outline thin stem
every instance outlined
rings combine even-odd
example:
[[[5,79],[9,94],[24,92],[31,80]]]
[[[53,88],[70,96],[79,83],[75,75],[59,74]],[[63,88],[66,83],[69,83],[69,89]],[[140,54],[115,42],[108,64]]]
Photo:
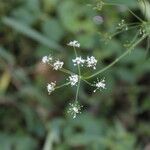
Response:
[[[136,17],[140,22],[143,22],[143,20],[134,13],[131,9],[126,6],[125,6],[132,15]],[[104,3],[105,5],[118,6],[124,6],[123,4],[111,3]]]
[[[72,75],[70,74],[75,74],[75,73],[71,71],[64,68],[62,68],[58,70],[60,71],[67,74]],[[50,66],[53,67],[53,65],[49,63]]]
[[[134,44],[134,43],[137,39],[140,32],[141,31],[138,31],[133,38],[133,40],[129,43],[133,44]]]
[[[70,82],[66,82],[68,83],[65,83],[59,86],[56,86],[55,89],[57,89],[61,88],[70,84]]]
[[[126,7],[132,15],[136,17],[139,21],[144,22],[141,18],[136,15],[132,10],[127,7]]]
[[[77,64],[79,76],[81,76],[81,72],[79,64]],[[78,57],[78,56],[75,46],[74,48],[74,52],[76,57]]]
[[[134,22],[132,23],[127,23],[128,26],[133,25],[138,25],[142,24],[138,22]]]
[[[62,68],[58,70],[60,70],[60,71],[70,75],[72,74],[76,74],[71,71],[64,68]]]
[[[123,30],[119,31],[111,35],[111,37],[113,37],[121,33],[126,31],[127,30]],[[129,30],[142,26],[140,24],[138,25],[129,27],[128,30]]]
[[[111,67],[124,57],[137,45],[148,35],[146,35],[142,37],[131,46],[130,48],[117,58],[111,63],[107,66],[97,72],[90,76],[83,78],[85,79],[89,79],[96,76],[105,71]]]
[[[75,101],[79,100],[78,99],[79,90],[80,86],[81,78],[81,73],[80,66],[81,65],[77,64],[79,77],[79,81],[78,82],[76,94]],[[75,46],[74,48],[74,52],[76,57],[78,57],[78,56]]]
[[[95,86],[95,85],[89,82],[82,77],[81,76],[81,80],[82,80],[86,83],[91,86]]]
[[[81,80],[79,76],[79,81],[78,82],[76,94],[75,101],[79,100],[78,99],[79,90],[80,86],[80,82]]]

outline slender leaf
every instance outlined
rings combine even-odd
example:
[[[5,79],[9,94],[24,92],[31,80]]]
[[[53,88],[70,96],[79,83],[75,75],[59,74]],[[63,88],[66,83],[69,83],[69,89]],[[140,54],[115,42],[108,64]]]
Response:
[[[26,25],[21,23],[17,20],[13,18],[5,17],[3,17],[2,20],[3,23],[8,26],[21,33],[42,44],[52,49],[60,51],[60,50],[64,50],[62,49],[64,48],[59,45],[54,41],[50,39],[46,39],[48,38],[46,37],[30,27]]]

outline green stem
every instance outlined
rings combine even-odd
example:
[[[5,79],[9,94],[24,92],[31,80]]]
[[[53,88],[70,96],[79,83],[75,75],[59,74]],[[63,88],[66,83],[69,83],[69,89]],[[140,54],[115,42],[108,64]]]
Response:
[[[95,86],[95,85],[89,82],[82,77],[81,76],[81,80],[82,80],[86,83],[91,86]]]
[[[117,58],[111,63],[107,66],[97,72],[90,76],[83,78],[85,79],[89,79],[96,76],[105,71],[111,67],[124,57],[137,45],[148,35],[146,35],[142,37],[131,46],[130,48]]]
[[[75,101],[79,100],[78,99],[79,90],[80,86],[81,78],[81,73],[80,66],[81,65],[77,64],[79,77],[79,81],[78,82],[76,94]],[[75,46],[74,48],[74,52],[76,57],[78,57],[77,52]]]
[[[126,7],[130,13],[134,16],[141,22],[143,22],[143,20],[134,13],[131,9],[126,6]],[[125,6],[123,4],[111,3],[104,3],[105,5],[118,6]]]
[[[78,82],[76,94],[75,101],[79,100],[78,99],[79,90],[80,86],[80,82],[81,80],[79,76],[79,81]]]
[[[133,44],[135,43],[137,39],[140,32],[139,30],[135,35],[133,39],[130,43]]]
[[[81,72],[79,64],[77,64],[79,76],[81,76]],[[78,57],[78,56],[75,46],[74,48],[74,52],[76,57]]]
[[[75,74],[75,73],[71,71],[64,68],[62,68],[58,70],[60,71],[67,74],[72,75],[70,74]],[[50,66],[53,67],[53,65],[49,63]]]
[[[121,33],[126,31],[127,30],[123,30],[119,31],[111,35],[111,37],[113,37]],[[133,26],[128,28],[128,31],[135,28],[142,26],[139,24],[140,25]]]
[[[58,70],[62,71],[61,72],[71,75],[72,74],[76,74],[71,71],[64,68],[62,68]]]
[[[57,89],[61,88],[70,84],[70,82],[66,82],[68,83],[65,83],[59,86],[55,87],[55,89]]]

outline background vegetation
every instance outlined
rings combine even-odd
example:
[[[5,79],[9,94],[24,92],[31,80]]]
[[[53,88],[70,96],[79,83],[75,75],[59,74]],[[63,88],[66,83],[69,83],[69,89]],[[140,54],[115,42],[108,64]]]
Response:
[[[75,93],[75,89],[67,87],[58,90],[49,96],[46,89],[46,84],[54,79],[61,84],[65,82],[64,75],[59,72],[55,72],[47,66],[41,64],[41,59],[43,55],[47,55],[51,53],[65,61],[65,67],[74,69],[70,61],[74,56],[72,48],[67,47],[66,44],[71,40],[78,40],[81,44],[81,48],[79,51],[81,55],[94,55],[99,61],[98,68],[102,68],[107,65],[126,50],[123,45],[132,39],[136,32],[136,30],[123,33],[104,44],[104,38],[107,32],[112,32],[116,30],[116,26],[121,19],[125,19],[128,22],[137,22],[136,18],[130,14],[126,7],[118,7],[106,6],[101,12],[94,9],[86,4],[96,4],[96,2],[88,0],[0,0],[0,150],[83,150],[150,150],[150,60],[145,58],[145,43],[144,42],[127,56],[110,69],[100,75],[100,78],[105,76],[107,89],[96,93],[86,85],[82,84],[80,91],[80,101],[83,106],[83,112],[74,120],[67,115],[66,110],[69,102],[73,100]],[[136,0],[112,0],[111,2],[123,3],[131,8],[138,16],[143,17]],[[98,15],[102,16],[104,20],[103,24],[98,24],[92,18]],[[90,74],[89,70],[84,70],[84,74]]]

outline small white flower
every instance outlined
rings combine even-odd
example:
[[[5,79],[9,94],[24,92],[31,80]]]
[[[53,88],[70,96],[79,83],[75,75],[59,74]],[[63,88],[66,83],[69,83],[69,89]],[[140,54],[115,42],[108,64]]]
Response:
[[[68,77],[70,78],[69,79],[71,86],[73,86],[77,84],[79,78],[78,75],[72,75]]]
[[[81,55],[80,57],[76,57],[75,59],[72,59],[72,61],[74,64],[74,66],[79,65],[84,66],[82,65],[86,62],[84,61],[86,60],[82,59]]]
[[[52,83],[48,83],[47,88],[48,93],[51,94],[51,92],[55,90],[56,82],[50,82]]]
[[[97,61],[94,56],[89,57],[89,55],[86,60],[87,66],[88,67],[93,67],[93,69],[97,69],[96,68]]]
[[[48,61],[51,62],[52,62],[53,59],[51,55],[48,56]]]
[[[42,59],[43,64],[44,63],[47,63],[48,61],[48,57],[46,56],[45,55]]]
[[[96,92],[96,90],[101,89],[99,90],[104,89],[105,89],[106,84],[105,83],[105,79],[102,79],[100,82],[99,79],[97,79],[97,82],[95,84],[96,89],[93,91]]]
[[[78,41],[74,40],[75,41],[71,41],[67,44],[70,46],[77,47],[79,48],[80,47],[80,43]]]
[[[57,70],[62,68],[64,64],[64,62],[62,62],[58,60],[54,62],[53,67],[54,70]]]
[[[69,103],[70,107],[69,105],[68,113],[73,116],[73,120],[74,119],[76,118],[77,114],[81,113],[81,108],[84,106],[82,106],[77,102],[73,103],[71,103],[73,104]]]
[[[43,64],[44,63],[48,63],[52,61],[52,59],[51,55],[47,56],[44,56],[42,59]]]
[[[120,30],[128,30],[128,27],[125,21],[126,20],[121,20],[120,24],[119,22],[118,25],[116,28]]]

